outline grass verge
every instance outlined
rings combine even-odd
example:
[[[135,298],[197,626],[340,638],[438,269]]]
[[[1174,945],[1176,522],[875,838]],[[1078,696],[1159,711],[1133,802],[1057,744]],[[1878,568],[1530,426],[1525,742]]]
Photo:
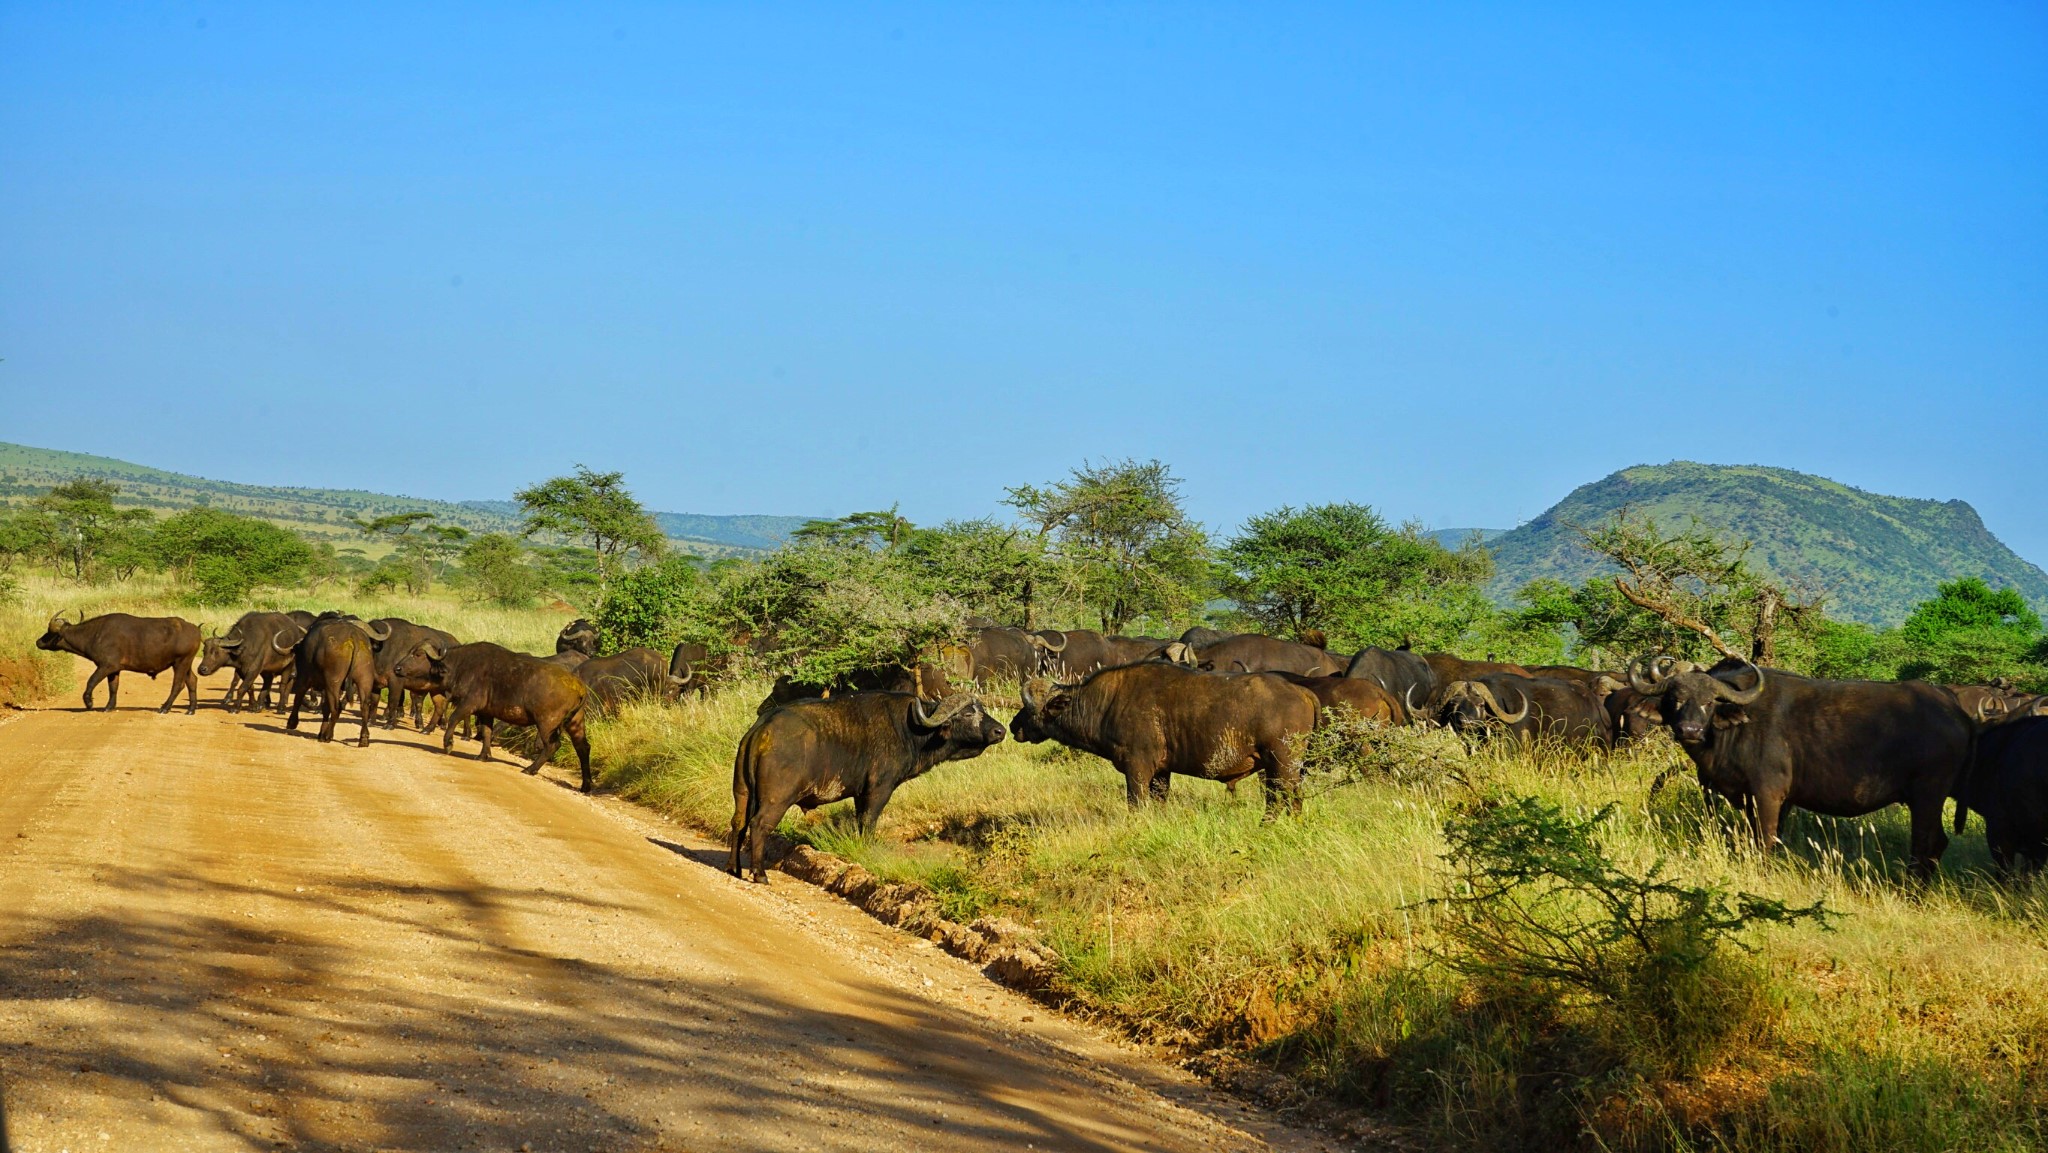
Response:
[[[1769,860],[1746,848],[1729,813],[1685,784],[1650,798],[1649,783],[1681,754],[1669,743],[1614,757],[1479,749],[1404,733],[1354,777],[1313,779],[1304,817],[1264,824],[1255,788],[1233,797],[1209,782],[1178,781],[1171,802],[1140,813],[1125,810],[1120,781],[1103,761],[1050,747],[1006,744],[973,761],[945,765],[898,791],[874,839],[857,837],[846,803],[787,818],[783,835],[850,858],[885,880],[923,884],[954,920],[999,914],[1034,926],[1060,955],[1060,992],[1147,1040],[1251,1054],[1320,1092],[1369,1106],[1444,1143],[1467,1148],[1858,1150],[2038,1149],[2048,1145],[2048,887],[1993,884],[1979,834],[1958,838],[1935,885],[1906,881],[1904,811],[1852,821],[1799,816],[1787,831],[1789,851]],[[1675,1076],[1627,1059],[1628,1034],[1590,1004],[1538,987],[1489,985],[1440,962],[1448,943],[1428,899],[1449,893],[1444,823],[1484,796],[1534,797],[1578,815],[1614,805],[1604,844],[1616,865],[1797,905],[1821,901],[1838,913],[1833,930],[1809,923],[1749,933],[1695,996],[1736,1017],[1711,1055]],[[731,820],[730,759],[765,685],[744,684],[678,707],[638,706],[602,724],[594,739],[607,785],[719,836]]]

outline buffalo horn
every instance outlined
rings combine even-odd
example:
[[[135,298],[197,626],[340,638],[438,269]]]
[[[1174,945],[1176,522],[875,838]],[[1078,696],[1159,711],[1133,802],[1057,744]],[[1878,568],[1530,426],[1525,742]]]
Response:
[[[1733,704],[1744,705],[1754,702],[1761,694],[1765,686],[1765,675],[1761,668],[1745,660],[1744,665],[1755,672],[1757,679],[1755,685],[1747,690],[1739,690],[1717,678],[1713,678],[1716,684],[1716,693],[1723,700]]]
[[[969,693],[957,693],[945,698],[938,703],[936,711],[928,712],[922,699],[914,697],[911,708],[913,718],[919,727],[934,728],[945,723],[972,705],[975,699]]]
[[[66,614],[60,612],[52,617],[46,627],[48,631],[56,631],[60,625],[65,625],[69,623],[66,619]]]
[[[1403,700],[1409,713],[1411,716],[1416,713],[1418,707],[1413,697],[1416,686],[1412,684],[1404,691]]]
[[[389,639],[393,632],[393,627],[385,625],[381,633],[373,626],[374,622],[355,621],[354,623],[376,642],[381,643]]]
[[[1166,660],[1172,663],[1184,665],[1193,665],[1195,661],[1195,655],[1193,647],[1185,643],[1176,641],[1166,645],[1163,650]]]
[[[1046,635],[1032,634],[1035,643],[1048,651],[1055,653],[1063,652],[1068,644],[1068,640],[1063,634],[1055,632],[1051,635],[1059,637],[1059,642],[1055,645]]]
[[[289,632],[280,632],[272,637],[270,642],[274,651],[281,653],[291,652],[296,644],[296,638],[289,638]],[[286,643],[280,644],[280,640],[284,640]]]
[[[234,648],[243,644],[244,638],[236,636],[228,636],[216,638],[216,643],[223,648]]]
[[[417,650],[426,654],[430,660],[443,660],[446,654],[446,650],[436,642],[432,641],[422,642]]]
[[[1526,718],[1531,706],[1528,697],[1524,693],[1520,710],[1511,716],[1492,691],[1490,687],[1480,682],[1467,682],[1470,691],[1484,701],[1499,720],[1505,724],[1515,724]]]
[[[1670,658],[1658,658],[1658,662],[1650,663],[1638,658],[1630,663],[1627,670],[1628,684],[1639,694],[1645,696],[1659,696],[1672,684],[1672,676],[1659,671],[1659,666]]]
[[[2008,704],[2003,698],[1987,695],[1979,700],[1975,708],[1976,720],[1981,724],[1988,723],[1993,716],[2003,716],[2008,710]]]

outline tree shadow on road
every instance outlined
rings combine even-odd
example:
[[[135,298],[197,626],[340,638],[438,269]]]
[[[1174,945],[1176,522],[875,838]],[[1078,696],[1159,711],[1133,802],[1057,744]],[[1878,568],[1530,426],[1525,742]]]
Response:
[[[208,1132],[237,1147],[497,1149],[860,1149],[920,1145],[1088,1150],[1151,1145],[1146,1132],[1123,1124],[1107,1130],[1066,1117],[1057,1104],[1097,1090],[1084,1074],[1004,1056],[976,1018],[823,965],[816,989],[776,989],[682,957],[558,955],[530,946],[534,926],[636,913],[565,890],[423,885],[380,878],[373,869],[282,884],[223,882],[220,857],[145,874],[103,869],[97,880],[126,912],[7,924],[0,960],[0,1071],[21,1140],[31,1119],[44,1127],[86,1098],[126,1101],[201,1143]]]

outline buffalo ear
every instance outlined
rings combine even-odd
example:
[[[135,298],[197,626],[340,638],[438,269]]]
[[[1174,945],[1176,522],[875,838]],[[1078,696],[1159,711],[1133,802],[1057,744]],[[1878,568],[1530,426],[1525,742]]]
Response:
[[[1745,724],[1748,720],[1745,706],[1723,703],[1716,708],[1712,724],[1715,728],[1726,729]]]
[[[1040,706],[1039,711],[1041,717],[1047,719],[1055,718],[1063,714],[1071,703],[1071,694],[1064,692],[1057,692]]]

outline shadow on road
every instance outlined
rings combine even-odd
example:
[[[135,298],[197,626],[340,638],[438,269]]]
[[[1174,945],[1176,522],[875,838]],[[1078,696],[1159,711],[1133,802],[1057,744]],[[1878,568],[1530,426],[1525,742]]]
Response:
[[[852,975],[831,974],[834,988],[858,995],[859,1015],[819,1008],[816,1000],[662,958],[621,955],[605,962],[514,945],[506,924],[564,923],[646,913],[561,890],[419,885],[366,870],[278,885],[222,881],[222,857],[144,874],[103,869],[96,881],[126,913],[11,924],[0,960],[0,1015],[14,1044],[0,1045],[0,1085],[37,1087],[30,1097],[44,1108],[68,1094],[167,1102],[200,1127],[253,1144],[311,1150],[365,1147],[594,1148],[870,1148],[922,1140],[935,1150],[965,1144],[1071,1150],[1112,1149],[1099,1131],[1067,1120],[1057,1106],[1079,1087],[1073,1075],[993,1054],[988,1035],[968,1016]],[[706,865],[710,854],[664,845]]]

